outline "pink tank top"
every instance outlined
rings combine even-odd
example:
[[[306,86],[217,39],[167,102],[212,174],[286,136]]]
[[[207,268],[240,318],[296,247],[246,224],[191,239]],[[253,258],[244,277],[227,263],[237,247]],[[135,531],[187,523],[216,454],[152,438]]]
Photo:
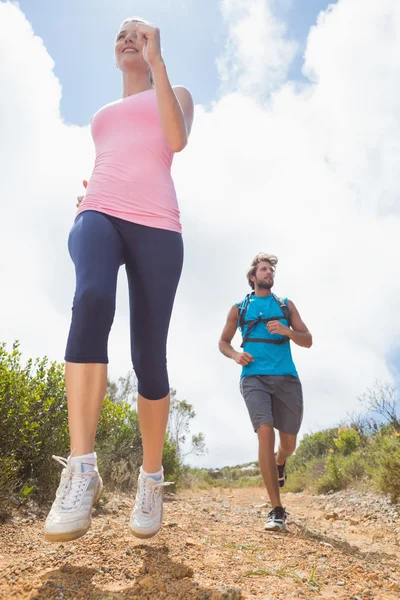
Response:
[[[181,232],[180,216],[175,189],[170,170],[174,154],[169,148],[160,124],[155,90],[152,89],[117,101],[107,105],[98,111],[93,118],[91,127],[96,153],[96,158],[93,172],[87,187],[86,194],[78,210],[77,215],[86,210],[94,210],[132,222],[147,226]]]

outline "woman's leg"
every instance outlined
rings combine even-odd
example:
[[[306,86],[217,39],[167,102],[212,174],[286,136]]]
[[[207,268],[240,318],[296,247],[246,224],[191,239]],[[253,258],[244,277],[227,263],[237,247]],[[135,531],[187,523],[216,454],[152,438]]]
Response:
[[[126,251],[126,266],[128,277],[131,313],[131,341],[132,361],[138,380],[138,411],[143,443],[143,469],[149,473],[155,473],[161,469],[162,456],[169,411],[169,383],[167,370],[166,349],[169,325],[175,296],[181,273],[183,260],[183,244],[181,234],[169,231],[135,225],[134,241]]]
[[[107,351],[108,338],[115,312],[115,301],[118,270],[123,260],[123,245],[119,234],[112,223],[105,215],[92,211],[88,211],[81,214],[72,228],[69,240],[69,248],[76,272],[76,290],[73,305],[71,326],[66,349],[66,382],[71,451],[75,457],[94,452],[94,441],[102,404],[106,393],[108,356]]]
[[[76,269],[76,291],[73,304],[72,321],[66,349],[66,382],[71,449],[71,455],[68,459],[56,458],[64,467],[56,497],[45,523],[45,538],[54,542],[67,541],[79,538],[90,528],[93,504],[101,497],[102,482],[96,466],[96,458],[93,453],[95,435],[102,403],[106,392],[107,372],[107,345],[109,332],[114,317],[117,274],[123,256],[121,239],[111,222],[101,213],[90,211],[80,214],[73,227],[69,239],[69,250]]]
[[[132,243],[126,253],[126,265],[130,295],[131,317],[131,339],[132,361],[138,380],[138,410],[143,449],[143,464],[139,477],[135,505],[131,515],[130,526],[134,535],[140,538],[153,537],[161,527],[163,511],[162,489],[164,485],[162,466],[162,457],[170,403],[166,355],[166,346],[170,319],[177,287],[181,273],[183,258],[183,245],[181,236],[173,232],[137,226],[131,236]]]

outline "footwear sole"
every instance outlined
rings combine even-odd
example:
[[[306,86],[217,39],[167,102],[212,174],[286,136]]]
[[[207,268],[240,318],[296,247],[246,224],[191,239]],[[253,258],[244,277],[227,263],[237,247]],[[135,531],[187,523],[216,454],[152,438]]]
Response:
[[[130,530],[133,535],[138,538],[143,539],[148,539],[154,537],[159,532],[159,528],[156,532],[152,533],[146,533],[138,532],[134,530],[130,527]]]
[[[52,542],[63,542],[72,541],[81,537],[86,534],[89,529],[91,525],[91,520],[87,528],[71,532],[53,534],[45,532],[44,536],[47,541]],[[103,487],[102,480],[100,480],[100,485],[97,493],[94,499],[93,506],[99,501],[102,493]]]
[[[276,526],[273,528],[264,528],[265,531],[270,532],[284,532],[286,529],[286,527],[282,527]]]
[[[81,537],[86,534],[90,527],[90,525],[86,529],[68,533],[50,534],[45,533],[45,539],[50,542],[63,542],[72,541]]]

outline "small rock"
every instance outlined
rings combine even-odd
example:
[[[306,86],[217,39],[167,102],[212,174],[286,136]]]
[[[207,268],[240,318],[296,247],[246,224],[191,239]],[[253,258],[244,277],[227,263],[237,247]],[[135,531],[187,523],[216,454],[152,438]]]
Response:
[[[184,578],[187,577],[192,577],[194,573],[193,574],[193,569],[183,564],[174,564],[172,567],[172,573],[175,578],[179,580]]]
[[[391,590],[396,592],[400,592],[400,585],[398,583],[394,582],[390,584],[389,587]]]
[[[345,582],[341,581],[336,583],[338,584],[336,585],[340,586],[344,586],[345,584]]]
[[[178,525],[178,524],[174,522],[170,522],[166,524],[167,526],[171,528],[179,526]]]
[[[114,530],[111,529],[109,530],[105,533],[105,537],[110,537],[108,538],[116,537],[116,534]]]
[[[360,520],[356,518],[351,518],[350,520],[350,524],[354,526],[358,525],[360,522]]]
[[[146,577],[140,581],[139,580],[139,585],[144,588],[149,590],[154,588],[155,584],[154,580],[151,576],[147,576],[149,577]]]
[[[226,588],[222,586],[218,586],[216,590],[212,594],[210,600],[242,600],[242,593],[240,588]]]
[[[194,547],[198,546],[198,542],[194,540],[191,538],[187,538],[185,542],[186,546],[190,547]]]
[[[335,547],[331,544],[327,542],[320,542],[320,545],[322,545],[326,547],[332,548]]]
[[[335,511],[328,513],[325,515],[325,519],[330,520],[335,520],[339,519],[339,514]]]

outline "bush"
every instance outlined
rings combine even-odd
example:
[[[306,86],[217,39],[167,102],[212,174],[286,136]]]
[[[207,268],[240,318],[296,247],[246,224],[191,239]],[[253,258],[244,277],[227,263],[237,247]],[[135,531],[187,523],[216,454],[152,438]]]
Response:
[[[63,365],[49,362],[47,358],[27,361],[26,365],[22,365],[19,345],[15,342],[11,353],[6,352],[4,343],[0,345],[0,501],[9,501],[13,492],[17,492],[22,501],[34,496],[39,501],[52,499],[59,481],[60,469],[56,467],[52,455],[68,456],[69,452],[68,420]],[[139,468],[142,460],[141,438],[137,413],[128,403],[118,400],[113,403],[107,396],[102,407],[96,440],[96,449],[99,459],[99,464],[105,483],[114,488],[127,490],[135,487]],[[164,466],[166,479],[179,478],[179,460],[177,448],[166,438],[164,453]]]
[[[342,461],[341,466],[342,486],[346,487],[368,477],[368,452],[365,450],[358,450],[353,453],[346,456]]]
[[[96,438],[96,448],[98,456],[99,469],[106,484],[112,489],[117,489],[125,491],[132,490],[136,485],[139,470],[142,460],[141,438],[137,413],[127,403],[121,402],[114,404],[107,396],[103,405]]]
[[[324,474],[316,481],[316,489],[318,493],[326,493],[330,491],[337,491],[341,489],[342,485],[342,473],[340,465],[340,461],[333,451],[326,460],[326,470]]]
[[[379,434],[376,439],[373,448],[374,460],[374,464],[370,466],[369,471],[373,479],[379,490],[386,494],[389,494],[392,502],[397,502],[400,498],[400,433],[394,428],[387,430],[385,435]]]
[[[361,438],[359,432],[352,428],[339,428],[337,437],[333,441],[336,447],[343,456],[347,456],[353,452],[361,446]]]
[[[288,462],[288,472],[291,472],[303,467],[307,468],[309,462],[316,458],[321,458],[327,455],[333,446],[333,441],[337,434],[337,427],[312,434],[306,434],[301,441],[293,457]]]
[[[18,477],[18,473],[20,466],[13,455],[5,458],[0,458],[0,523],[4,522],[8,516],[8,507],[10,499],[17,490],[19,484]]]
[[[167,433],[164,445],[163,456],[163,461],[164,473],[165,481],[172,481],[176,484],[178,484],[180,480],[182,467],[180,462],[179,457],[176,446],[172,443]]]
[[[4,461],[12,458],[19,467],[15,473],[15,482],[19,481],[30,488],[35,488],[40,473],[40,485],[36,489],[37,497],[46,498],[60,477],[52,459],[52,454],[64,454],[69,451],[66,402],[63,380],[63,367],[55,363],[48,364],[48,358],[38,359],[34,362],[30,359],[25,366],[21,366],[21,353],[16,342],[11,353],[7,353],[4,344],[0,345],[0,426],[2,433],[0,440],[0,455]]]

